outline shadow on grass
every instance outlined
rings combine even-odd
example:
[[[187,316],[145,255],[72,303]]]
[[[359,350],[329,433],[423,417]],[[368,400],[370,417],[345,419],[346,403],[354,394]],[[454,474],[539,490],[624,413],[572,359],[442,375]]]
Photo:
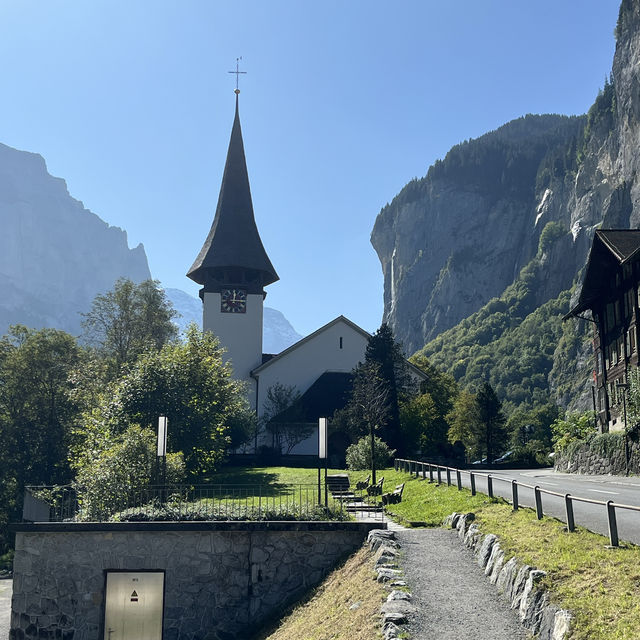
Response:
[[[269,472],[262,469],[228,467],[200,481],[202,485],[210,485],[216,488],[216,493],[220,490],[219,496],[233,497],[242,492],[243,488],[252,490],[260,488],[260,494],[264,496],[280,496],[289,495],[296,487],[279,481],[277,473]]]

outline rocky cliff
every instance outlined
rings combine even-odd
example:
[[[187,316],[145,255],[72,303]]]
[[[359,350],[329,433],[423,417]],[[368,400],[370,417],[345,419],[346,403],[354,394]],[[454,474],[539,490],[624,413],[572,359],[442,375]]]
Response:
[[[492,310],[493,300],[504,302],[510,298],[505,289],[510,286],[521,287],[521,269],[534,264],[537,278],[527,283],[527,305],[519,305],[526,313],[509,318],[511,330],[538,307],[559,297],[577,281],[587,256],[595,228],[640,227],[640,147],[640,0],[623,0],[616,32],[617,43],[611,76],[586,116],[577,119],[558,116],[526,116],[482,137],[454,147],[444,159],[431,167],[424,178],[410,182],[378,216],[371,237],[381,262],[385,280],[384,317],[410,354],[427,343],[426,353],[434,355],[447,339],[442,333],[479,310],[487,328],[503,326],[504,308]],[[565,358],[570,352],[585,364],[584,345],[573,335],[571,349],[564,343],[559,350]],[[457,378],[468,377],[470,343],[466,352],[454,356]],[[478,337],[481,348],[501,339],[500,330]],[[559,384],[552,376],[544,380],[555,388]],[[578,401],[564,394],[565,405]],[[550,363],[556,371],[564,367],[556,361]],[[563,309],[568,311],[568,294]],[[555,338],[563,332],[558,326]]]
[[[64,180],[50,176],[42,157],[0,144],[0,280],[0,335],[5,333],[10,324],[22,323],[35,328],[54,327],[76,334],[80,331],[80,312],[87,311],[96,294],[111,289],[118,277],[127,277],[137,282],[151,278],[143,245],[129,250],[125,231],[109,225],[69,195]]]

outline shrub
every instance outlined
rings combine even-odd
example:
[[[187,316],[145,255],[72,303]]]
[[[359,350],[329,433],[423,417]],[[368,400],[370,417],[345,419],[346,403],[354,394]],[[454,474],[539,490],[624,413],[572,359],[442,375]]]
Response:
[[[348,469],[353,470],[365,470],[371,468],[371,441],[370,436],[364,436],[356,443],[348,447],[346,453],[346,464]],[[374,455],[375,465],[377,469],[386,468],[390,463],[396,451],[389,448],[386,443],[376,436],[374,439]]]
[[[553,435],[552,440],[556,450],[563,450],[573,442],[580,441],[588,441],[596,432],[596,428],[594,424],[594,415],[593,411],[589,411],[582,413],[571,413],[566,415],[564,419],[557,419],[551,425]]]

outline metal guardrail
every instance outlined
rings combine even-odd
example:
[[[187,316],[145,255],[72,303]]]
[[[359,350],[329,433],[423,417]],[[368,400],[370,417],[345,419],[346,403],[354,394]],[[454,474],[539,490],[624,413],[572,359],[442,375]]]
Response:
[[[462,474],[468,474],[472,496],[477,494],[476,477],[479,475],[487,479],[487,494],[490,498],[494,497],[493,482],[499,481],[511,484],[511,502],[514,510],[518,510],[519,506],[518,487],[533,489],[537,519],[543,519],[543,505],[542,498],[543,494],[559,497],[564,499],[566,522],[568,531],[573,532],[575,528],[575,521],[573,503],[578,502],[600,505],[606,508],[610,545],[618,548],[619,542],[616,509],[640,512],[639,506],[616,503],[612,500],[602,501],[573,495],[569,493],[562,493],[542,488],[538,485],[531,485],[493,474],[478,473],[470,470],[438,465],[426,462],[396,458],[394,462],[395,471],[403,471],[424,479],[429,475],[429,482],[434,482],[434,474],[438,484],[443,484],[442,475],[446,474],[446,484],[452,486],[452,474],[455,474],[455,480],[458,490],[462,489]]]
[[[92,495],[83,488],[75,485],[53,486],[29,486],[25,488],[23,520],[33,522],[63,522],[86,521],[103,522],[117,520],[255,520],[269,518],[288,520],[319,519],[322,514],[336,518],[347,517],[344,502],[330,494],[319,494],[317,484],[300,484],[277,487],[262,485],[221,485],[153,485],[140,490],[115,492],[111,495],[99,496]]]

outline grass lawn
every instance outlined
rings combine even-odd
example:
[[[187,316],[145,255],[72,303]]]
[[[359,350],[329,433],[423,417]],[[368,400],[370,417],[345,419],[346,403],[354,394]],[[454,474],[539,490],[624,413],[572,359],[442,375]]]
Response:
[[[472,497],[468,489],[459,490],[454,486],[438,485],[387,468],[377,473],[385,478],[384,491],[392,491],[398,483],[406,483],[401,504],[389,506],[388,511],[394,518],[403,523],[424,523],[428,526],[439,526],[443,519],[452,512],[474,512],[482,532],[497,534],[508,557],[516,556],[522,561],[547,572],[546,582],[557,605],[572,610],[576,618],[570,640],[640,640],[640,547],[623,543],[619,549],[608,549],[609,539],[580,527],[573,533],[568,533],[563,522],[546,517],[539,521],[532,510],[522,508],[515,512],[503,499],[491,499],[481,494]],[[286,484],[313,483],[317,482],[317,471],[313,469],[293,469],[282,467],[252,469],[228,468],[211,481],[218,482],[225,478],[234,478],[233,482],[257,483],[259,478],[268,480],[275,490],[283,490]],[[299,638],[325,638],[300,628],[298,635],[274,635],[272,639]],[[367,476],[367,472],[349,472],[351,485]],[[333,615],[335,605],[328,606],[324,613]],[[351,631],[343,637],[359,638]],[[344,470],[330,470],[329,473],[345,473]]]

